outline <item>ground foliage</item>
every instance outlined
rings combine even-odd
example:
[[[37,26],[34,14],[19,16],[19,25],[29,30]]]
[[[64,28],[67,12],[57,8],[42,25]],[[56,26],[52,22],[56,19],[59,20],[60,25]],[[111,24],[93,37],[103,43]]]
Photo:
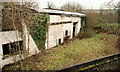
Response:
[[[98,25],[97,25],[93,28],[95,29],[97,33],[103,33],[114,34],[118,34],[118,30],[120,26],[119,24],[100,24]]]
[[[43,52],[33,56],[29,58],[28,65],[28,70],[53,70],[59,68],[60,68],[71,65],[82,62],[101,57],[106,56],[110,54],[113,54],[118,52],[117,46],[117,42],[118,36],[113,34],[97,34],[96,36],[88,39],[83,39],[81,40],[77,39],[73,41],[71,41],[68,43],[66,43],[60,46],[58,46],[54,48],[47,50],[46,50]],[[18,70],[19,68],[19,63],[14,63],[13,65],[9,65],[5,67],[4,66],[4,70]]]

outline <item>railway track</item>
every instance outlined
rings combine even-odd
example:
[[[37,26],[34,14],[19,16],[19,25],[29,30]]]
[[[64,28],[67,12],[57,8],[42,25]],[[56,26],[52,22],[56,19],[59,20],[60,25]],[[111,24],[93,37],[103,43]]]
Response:
[[[103,72],[106,71],[110,71],[111,69],[112,72],[115,71],[116,72],[116,71],[120,72],[120,53],[116,53],[116,54],[111,55],[100,58],[86,62],[80,63],[73,65],[68,66],[63,68],[57,69],[56,68],[55,72],[61,72],[65,71],[70,72],[77,72],[81,71],[90,72],[91,70],[91,72],[95,71],[99,71],[98,70]]]

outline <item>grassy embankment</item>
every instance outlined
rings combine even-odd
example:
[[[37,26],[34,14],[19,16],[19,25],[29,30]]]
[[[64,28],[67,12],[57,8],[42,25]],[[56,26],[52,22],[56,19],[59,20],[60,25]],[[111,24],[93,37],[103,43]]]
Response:
[[[77,39],[73,41],[68,42],[70,43],[66,43],[63,45],[61,45],[51,49],[47,50],[46,50],[42,53],[40,53],[36,55],[29,58],[28,59],[28,70],[51,70],[63,67],[74,64],[81,62],[87,61],[93,59],[95,59],[101,57],[106,56],[110,54],[113,54],[118,52],[117,45],[118,36],[117,35],[109,34],[103,33],[105,34],[98,34],[95,36],[91,38],[87,39],[83,39],[81,40]],[[19,69],[19,63],[14,63],[16,64],[9,65],[4,68],[6,70],[14,70]]]

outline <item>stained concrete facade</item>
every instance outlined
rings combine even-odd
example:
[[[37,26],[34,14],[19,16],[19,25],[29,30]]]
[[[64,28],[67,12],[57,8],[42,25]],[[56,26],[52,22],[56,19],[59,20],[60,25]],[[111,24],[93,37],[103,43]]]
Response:
[[[69,36],[70,38],[68,39],[72,39],[73,37],[73,26],[75,22],[75,36],[80,32],[81,24],[81,17],[74,16],[70,16],[62,15],[63,16],[59,15],[50,15],[50,23],[48,27],[48,32],[47,36],[46,49],[49,49],[58,45],[59,45],[59,44],[64,42],[64,38]],[[66,36],[66,32],[67,30],[67,34]]]
[[[0,68],[1,68],[5,65],[12,63],[13,63],[20,60],[19,55],[19,54],[8,57],[4,59],[2,58],[4,57],[3,52],[3,47],[1,47],[5,44],[12,43],[18,41],[22,41],[21,37],[19,36],[18,31],[7,31],[3,32],[0,32]],[[28,50],[29,53],[28,57],[40,52],[32,38],[31,35],[28,34],[28,31],[26,27],[24,25],[25,29],[25,32],[24,32],[26,36],[26,50],[27,48],[27,51],[29,46],[29,51]],[[24,59],[25,58],[23,54],[22,55],[22,59]],[[29,39],[29,44],[28,41],[28,37]]]
[[[45,35],[47,36],[45,45],[46,49],[49,49],[58,45],[64,42],[64,40],[66,37],[70,37],[68,38],[71,39],[73,38],[73,33],[75,36],[80,32],[81,26],[81,17],[76,15],[77,16],[70,16],[73,14],[69,15],[63,14],[64,15],[54,14],[48,14],[50,15],[50,19],[48,29],[48,33]],[[5,65],[10,64],[8,63],[13,63],[13,62],[21,60],[19,58],[19,54],[17,55],[11,56],[7,58],[3,59],[3,45],[5,44],[12,43],[18,41],[22,41],[21,37],[18,35],[18,31],[7,31],[3,32],[0,32],[0,68],[1,68]],[[25,26],[23,26],[25,31],[24,33],[26,36],[26,48],[28,49],[29,46],[29,53],[28,57],[35,54],[40,52],[37,47],[32,37],[31,36],[30,34],[29,36],[29,31],[28,31],[26,26],[24,25],[26,24],[22,24]],[[23,55],[22,54],[22,59],[24,59]],[[29,43],[28,41],[29,38]]]

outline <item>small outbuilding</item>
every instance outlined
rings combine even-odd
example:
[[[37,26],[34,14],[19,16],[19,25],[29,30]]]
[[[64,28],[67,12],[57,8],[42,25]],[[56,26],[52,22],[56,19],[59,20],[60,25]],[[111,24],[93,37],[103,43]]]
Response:
[[[61,44],[67,39],[71,39],[76,36],[77,36],[81,29],[85,24],[86,22],[85,17],[86,19],[86,15],[84,14],[72,12],[62,11],[63,10],[48,9],[41,9],[36,11],[38,11],[38,12],[46,14],[49,14],[50,19],[49,21],[48,30],[46,42],[46,49],[49,49],[56,46]]]

